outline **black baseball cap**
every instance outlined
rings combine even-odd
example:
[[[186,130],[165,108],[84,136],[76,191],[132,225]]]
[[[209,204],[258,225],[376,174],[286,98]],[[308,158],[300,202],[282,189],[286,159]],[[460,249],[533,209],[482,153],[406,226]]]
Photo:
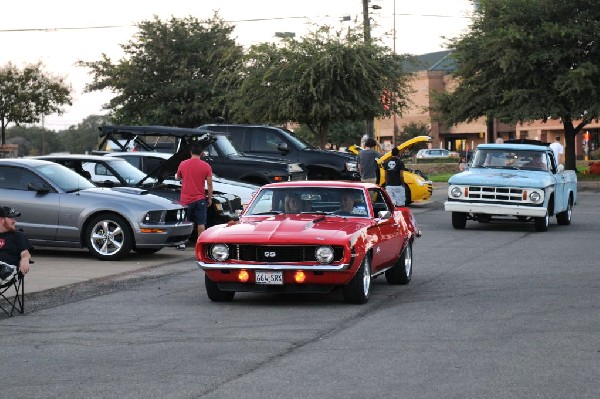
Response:
[[[0,206],[0,217],[3,217],[14,218],[18,217],[22,214],[13,208],[5,206]]]

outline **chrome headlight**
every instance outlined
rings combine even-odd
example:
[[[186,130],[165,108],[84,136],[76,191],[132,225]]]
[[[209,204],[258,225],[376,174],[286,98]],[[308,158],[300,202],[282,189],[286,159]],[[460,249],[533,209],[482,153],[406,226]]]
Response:
[[[460,188],[458,187],[452,187],[450,191],[450,195],[455,198],[459,198],[462,194],[462,192]]]
[[[321,246],[317,248],[315,252],[315,256],[318,262],[322,264],[327,264],[331,263],[334,257],[334,251],[332,247],[328,246]]]
[[[350,172],[356,172],[358,171],[357,162],[351,161],[345,163],[346,170]]]
[[[215,260],[220,262],[225,261],[229,258],[229,247],[225,244],[216,244],[211,247],[210,252],[211,257]]]
[[[540,201],[541,199],[542,198],[540,193],[536,191],[534,191],[529,194],[529,198],[532,202],[536,203]]]

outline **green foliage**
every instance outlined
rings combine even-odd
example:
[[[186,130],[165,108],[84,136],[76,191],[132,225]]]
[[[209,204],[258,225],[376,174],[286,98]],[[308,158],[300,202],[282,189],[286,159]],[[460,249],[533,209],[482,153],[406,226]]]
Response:
[[[97,149],[97,145],[99,141],[99,127],[108,122],[107,116],[92,115],[88,117],[81,123],[76,126],[72,126],[67,130],[58,132],[59,140],[63,143],[62,147],[62,151],[66,151],[72,153],[83,153],[90,152]]]
[[[18,144],[18,156],[28,156],[43,155],[54,152],[64,151],[63,147],[64,143],[60,141],[59,137],[55,132],[39,127],[28,127],[17,126],[6,129],[7,144]]]
[[[82,62],[78,65],[90,68],[94,81],[86,87],[86,91],[110,89],[118,94],[105,107],[118,124],[140,124],[194,127],[213,121],[224,113],[225,105],[220,95],[225,89],[221,75],[237,68],[242,56],[242,49],[231,37],[234,27],[222,21],[216,13],[211,20],[200,21],[192,17],[180,19],[172,18],[166,23],[156,17],[151,21],[144,21],[138,24],[139,31],[130,42],[121,46],[126,56],[115,64],[105,53],[100,61]]]
[[[450,42],[457,68],[454,74],[459,84],[454,93],[440,93],[435,96],[435,111],[439,112],[441,120],[449,125],[470,121],[485,116],[507,122],[525,122],[540,119],[560,119],[564,125],[566,140],[566,168],[575,170],[575,135],[590,121],[599,117],[600,103],[600,48],[597,44],[597,33],[600,26],[600,8],[595,0],[552,1],[544,0],[480,0],[481,8],[476,12],[470,32]]]
[[[409,56],[392,54],[391,49],[363,41],[362,28],[352,28],[345,32],[336,32],[326,25],[299,40],[285,38],[280,45],[265,43],[252,47],[246,56],[243,66],[230,77],[231,88],[227,99],[232,119],[239,122],[283,123],[289,121],[294,121],[302,124],[312,131],[320,146],[324,147],[330,139],[328,133],[332,124],[349,121],[362,121],[376,117],[388,116],[405,108],[407,104],[409,75],[403,70],[403,62]],[[382,98],[386,93],[392,98],[389,104],[383,105]]]
[[[339,149],[339,147],[347,147],[353,144],[360,144],[361,138],[366,130],[365,121],[345,121],[330,124],[327,136],[327,140],[328,146],[332,149]],[[295,134],[307,141],[316,147],[320,147],[320,140],[311,129],[305,125],[302,125],[294,130]]]
[[[62,113],[62,106],[71,104],[71,88],[64,83],[64,79],[45,73],[41,63],[27,65],[22,69],[17,68],[11,62],[0,68],[0,112],[1,144],[6,144],[6,128],[11,122],[16,125],[39,122],[43,116],[55,113]]]

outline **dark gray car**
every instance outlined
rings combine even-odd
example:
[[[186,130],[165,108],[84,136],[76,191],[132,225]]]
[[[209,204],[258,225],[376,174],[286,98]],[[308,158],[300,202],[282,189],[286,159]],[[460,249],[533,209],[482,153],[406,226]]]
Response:
[[[33,246],[49,247],[86,248],[100,260],[119,260],[133,250],[139,253],[154,253],[167,246],[176,246],[186,242],[193,229],[193,223],[186,221],[186,208],[167,199],[151,194],[147,190],[125,187],[99,188],[72,170],[54,162],[32,159],[1,159],[0,164],[0,205],[13,207],[23,214],[17,219],[17,227],[27,235]]]

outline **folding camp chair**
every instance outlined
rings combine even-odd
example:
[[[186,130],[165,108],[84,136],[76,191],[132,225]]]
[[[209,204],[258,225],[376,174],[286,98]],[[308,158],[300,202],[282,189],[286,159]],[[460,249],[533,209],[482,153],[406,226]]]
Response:
[[[17,272],[14,276],[0,284],[0,307],[8,316],[12,316],[16,309],[19,313],[24,313],[24,275],[19,272]],[[14,292],[14,296],[12,296],[11,292]]]

